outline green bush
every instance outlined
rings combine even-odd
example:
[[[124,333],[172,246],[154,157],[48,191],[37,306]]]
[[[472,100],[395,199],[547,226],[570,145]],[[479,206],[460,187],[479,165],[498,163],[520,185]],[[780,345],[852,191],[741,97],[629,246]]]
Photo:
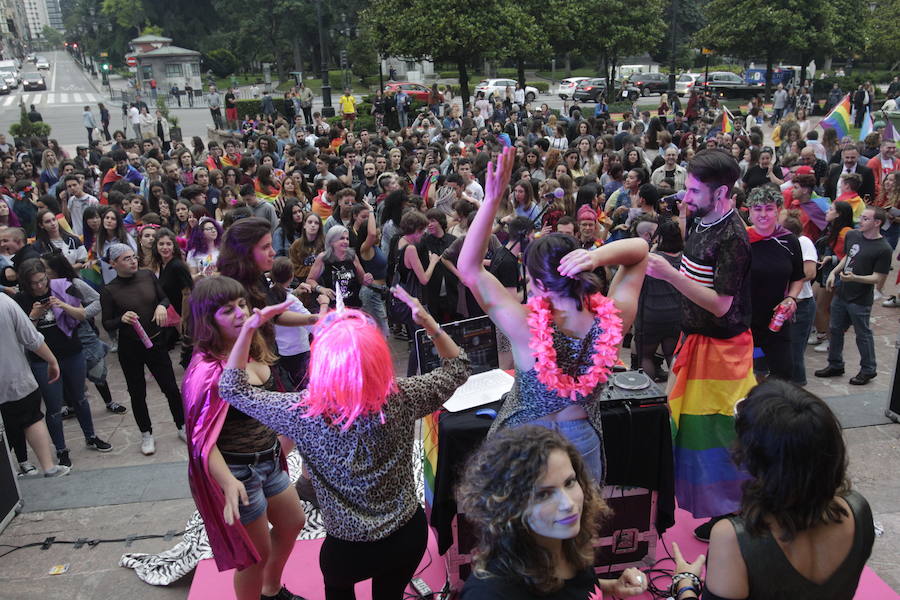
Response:
[[[238,121],[242,120],[248,115],[254,116],[258,114],[262,114],[261,99],[237,100]],[[272,98],[274,107],[279,114],[283,115],[287,114],[285,110],[285,99],[273,96]]]
[[[827,97],[835,82],[845,94],[856,90],[858,86],[870,81],[874,84],[890,82],[894,74],[890,71],[870,71],[868,72],[855,72],[848,76],[842,77],[829,76],[822,79],[815,79],[813,82],[813,92],[814,96],[822,98]],[[876,88],[876,98],[881,97],[881,92]]]
[[[225,48],[217,48],[207,53],[204,62],[206,67],[212,70],[217,77],[223,78],[235,72],[239,64],[239,61],[233,52]]]
[[[526,81],[526,86],[530,86],[534,87],[538,89],[540,93],[548,93],[549,91],[550,83],[547,81]]]

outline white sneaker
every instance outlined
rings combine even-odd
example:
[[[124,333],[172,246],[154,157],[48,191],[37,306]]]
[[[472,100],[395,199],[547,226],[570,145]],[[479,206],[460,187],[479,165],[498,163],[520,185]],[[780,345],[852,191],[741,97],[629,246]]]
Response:
[[[142,434],[141,451],[144,455],[151,455],[155,453],[155,442],[152,434],[148,432],[145,432]]]
[[[807,341],[807,345],[815,345],[820,343],[824,340],[819,337],[818,333],[814,330],[812,330],[809,336]]]
[[[825,340],[820,343],[812,349],[816,352],[823,353],[828,352],[829,348],[829,344],[827,340]]]
[[[900,301],[896,296],[892,296],[882,302],[881,305],[885,307],[895,308],[900,307]]]
[[[877,289],[875,289],[873,293],[873,297],[874,301],[878,301],[884,299],[885,295]]]
[[[186,443],[187,443],[187,439],[186,432],[184,426],[183,426],[179,428],[178,429],[178,436],[180,440]]]
[[[46,478],[53,478],[65,476],[71,472],[71,468],[67,465],[57,464],[52,471],[45,471],[43,476]]]

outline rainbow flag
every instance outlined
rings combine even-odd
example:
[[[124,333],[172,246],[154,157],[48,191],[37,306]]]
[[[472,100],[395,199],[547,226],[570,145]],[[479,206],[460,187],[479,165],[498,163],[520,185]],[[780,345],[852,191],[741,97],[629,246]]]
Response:
[[[727,107],[723,107],[723,112],[721,126],[721,131],[724,133],[730,133],[734,131],[733,120],[733,116]]]
[[[860,131],[858,140],[863,141],[868,135],[874,131],[874,120],[867,106],[865,117]]]
[[[254,186],[256,197],[266,202],[273,203],[277,200],[280,193],[280,188],[274,188],[264,187],[259,180],[260,179],[254,178]]]
[[[426,513],[430,522],[434,498],[435,480],[437,470],[438,452],[439,410],[422,418],[423,462],[425,505]]]
[[[847,94],[828,114],[819,124],[824,128],[832,128],[836,130],[838,140],[847,135],[851,128],[851,111],[850,94]]]
[[[672,370],[676,378],[669,400],[672,424],[675,465],[675,486],[678,505],[698,517],[714,517],[739,510],[742,495],[741,486],[747,476],[731,461],[730,450],[735,438],[734,421],[734,406],[757,384],[753,371],[753,343],[750,330],[729,339],[717,339],[692,333],[684,339]]]

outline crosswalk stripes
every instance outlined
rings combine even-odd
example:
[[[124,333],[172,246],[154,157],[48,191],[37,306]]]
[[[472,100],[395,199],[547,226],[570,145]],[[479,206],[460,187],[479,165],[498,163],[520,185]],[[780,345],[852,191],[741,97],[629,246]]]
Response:
[[[105,99],[93,93],[51,93],[33,93],[11,94],[4,96],[0,96],[0,107],[5,108],[16,106],[21,101],[26,107],[32,104],[36,106],[41,105],[90,104],[94,104]]]

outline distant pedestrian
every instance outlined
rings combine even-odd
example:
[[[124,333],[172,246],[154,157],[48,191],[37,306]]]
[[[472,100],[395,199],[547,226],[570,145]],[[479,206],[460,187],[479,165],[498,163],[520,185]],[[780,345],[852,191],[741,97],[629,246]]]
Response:
[[[178,107],[181,108],[180,90],[177,85],[173,83],[170,91],[170,95],[175,98]]]
[[[187,82],[184,88],[188,101],[188,106],[193,108],[194,104],[194,92],[193,87]]]
[[[27,116],[28,116],[29,121],[33,123],[38,122],[42,122],[43,120],[41,115],[36,109],[34,104],[30,104],[30,111]]]
[[[84,106],[83,119],[83,126],[87,129],[87,133],[89,145],[93,142],[93,130],[97,127],[96,122],[92,113],[89,106]]]
[[[102,133],[104,138],[107,142],[111,140],[111,135],[109,131],[110,115],[109,111],[103,103],[99,103],[98,106],[100,115],[100,119],[102,127]]]
[[[313,123],[312,114],[313,96],[314,97],[312,90],[306,86],[302,81],[299,85],[298,94],[300,104],[304,117],[305,124],[310,125]]]
[[[238,126],[238,121],[237,100],[234,87],[229,87],[229,88],[224,97],[226,122],[228,129],[235,130]]]
[[[264,116],[268,119],[274,119],[276,112],[273,101],[267,89],[263,94],[261,102],[261,109]]]
[[[209,88],[209,92],[207,96],[207,104],[214,122],[214,125],[217,130],[224,128],[222,119],[221,106],[221,98],[215,86],[210,85]]]
[[[151,91],[151,98],[155,101],[157,98],[157,83],[155,79],[151,79],[149,83]]]
[[[142,135],[141,134],[140,111],[136,103],[133,103],[128,109],[127,113],[136,139],[141,139]]]

